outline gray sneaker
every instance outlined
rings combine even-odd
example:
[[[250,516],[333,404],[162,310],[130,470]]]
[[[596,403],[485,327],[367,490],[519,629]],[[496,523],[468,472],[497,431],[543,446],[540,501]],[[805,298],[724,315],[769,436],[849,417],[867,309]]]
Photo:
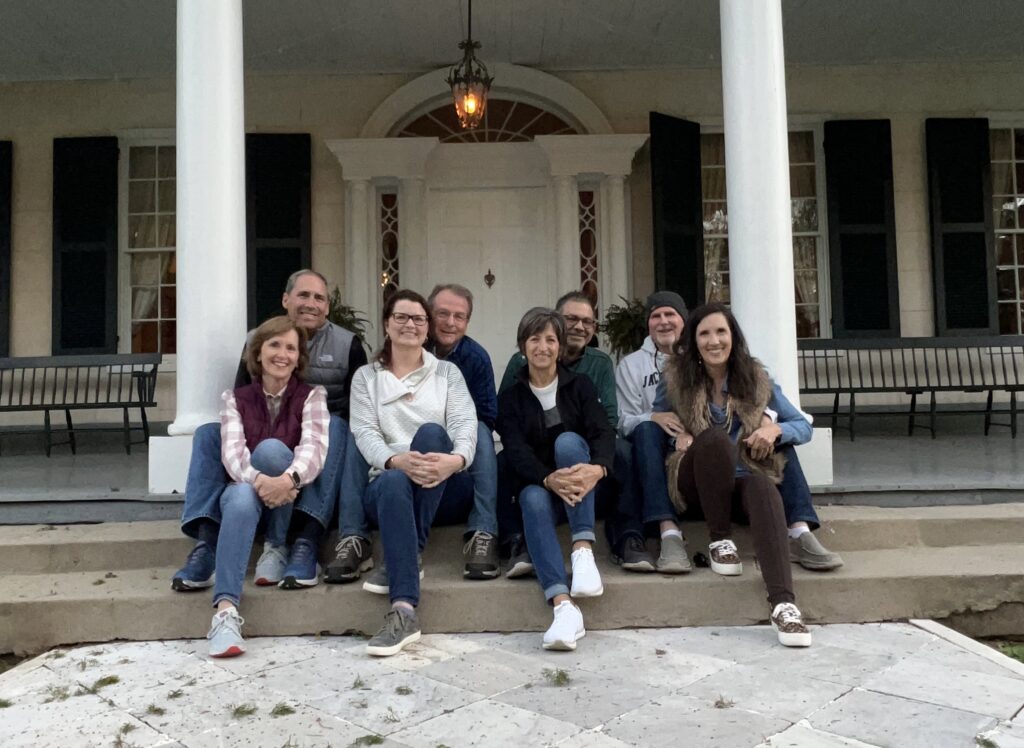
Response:
[[[254,575],[254,583],[259,586],[269,586],[276,585],[283,579],[288,559],[289,550],[287,545],[274,545],[267,541],[264,545],[264,550],[256,565]]]
[[[367,642],[367,653],[372,656],[384,657],[396,654],[406,646],[419,640],[421,635],[421,629],[415,611],[407,610],[403,608],[395,608],[387,613],[382,628]]]
[[[665,574],[682,574],[692,572],[692,567],[683,538],[672,535],[661,538],[661,551],[656,563],[656,571]]]
[[[384,595],[389,594],[389,580],[386,563],[383,559],[381,561],[363,583],[363,590],[377,594]],[[419,577],[422,582],[424,574],[422,556],[418,556]]]
[[[812,532],[805,532],[797,538],[789,538],[790,556],[791,561],[809,570],[824,571],[840,568],[844,563],[841,557],[837,553],[830,551],[824,547]]]

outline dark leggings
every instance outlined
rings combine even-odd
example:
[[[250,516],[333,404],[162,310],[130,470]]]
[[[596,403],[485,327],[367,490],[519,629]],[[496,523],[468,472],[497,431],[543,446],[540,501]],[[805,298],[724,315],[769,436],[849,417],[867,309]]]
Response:
[[[707,520],[711,542],[731,538],[732,513],[738,509],[749,520],[755,551],[768,592],[768,601],[773,606],[783,602],[795,602],[789,558],[787,526],[781,497],[774,484],[762,475],[736,475],[737,448],[722,429],[710,428],[696,437],[683,459],[679,473],[679,488],[689,503],[688,514],[698,508]]]

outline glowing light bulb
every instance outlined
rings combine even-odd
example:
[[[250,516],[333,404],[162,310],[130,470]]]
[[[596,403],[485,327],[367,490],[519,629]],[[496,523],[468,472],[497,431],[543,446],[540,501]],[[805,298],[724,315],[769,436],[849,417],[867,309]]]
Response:
[[[468,114],[473,114],[476,112],[478,104],[477,99],[474,95],[471,94],[464,97],[464,111]]]

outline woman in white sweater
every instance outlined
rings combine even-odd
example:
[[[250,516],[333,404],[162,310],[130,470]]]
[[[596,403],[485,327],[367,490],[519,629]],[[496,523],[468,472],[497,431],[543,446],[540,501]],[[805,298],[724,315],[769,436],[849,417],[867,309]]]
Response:
[[[367,515],[380,529],[386,571],[366,582],[363,589],[389,595],[392,606],[380,631],[369,641],[367,650],[370,655],[390,656],[421,637],[415,609],[419,602],[421,572],[419,557],[425,546],[431,525],[464,522],[473,504],[473,482],[465,468],[472,463],[476,446],[477,422],[475,406],[457,366],[437,359],[423,348],[431,322],[427,301],[415,291],[399,290],[386,302],[383,314],[385,344],[373,363],[359,369],[353,379],[350,398],[351,428],[357,446],[369,465],[371,481],[363,499]]]

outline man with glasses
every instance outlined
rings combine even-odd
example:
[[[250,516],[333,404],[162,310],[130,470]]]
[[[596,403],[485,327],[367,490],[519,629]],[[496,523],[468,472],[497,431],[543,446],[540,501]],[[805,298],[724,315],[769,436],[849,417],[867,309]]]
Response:
[[[492,433],[497,413],[493,368],[488,354],[478,343],[466,334],[473,309],[473,294],[466,288],[457,284],[442,284],[435,286],[428,299],[434,322],[425,348],[441,360],[448,360],[460,370],[475,405],[478,422],[476,454],[468,471],[474,482],[474,504],[468,519],[464,540],[464,578],[477,580],[496,578],[500,573],[497,549],[497,461]],[[366,486],[367,465],[355,445],[345,454],[348,461],[342,483],[340,534],[336,559],[327,566],[325,581],[335,583],[354,582],[372,563],[372,545],[361,498]]]
[[[645,546],[639,508],[631,474],[631,456],[628,443],[617,439],[614,481],[605,481],[598,485],[598,506],[606,508],[606,536],[611,547],[613,560],[625,569],[636,571],[654,571],[654,559]],[[588,377],[596,388],[602,405],[613,428],[618,424],[618,413],[613,362],[607,354],[589,345],[597,330],[596,314],[593,303],[582,291],[573,291],[563,295],[556,304],[556,309],[566,320],[566,346],[560,362],[574,372]],[[499,490],[499,524],[503,543],[508,545],[510,561],[506,574],[511,578],[533,572],[522,534],[522,521],[517,508],[511,506],[511,491],[504,479]],[[516,352],[509,361],[500,385],[501,392],[512,385],[518,372],[525,364],[525,356]]]

